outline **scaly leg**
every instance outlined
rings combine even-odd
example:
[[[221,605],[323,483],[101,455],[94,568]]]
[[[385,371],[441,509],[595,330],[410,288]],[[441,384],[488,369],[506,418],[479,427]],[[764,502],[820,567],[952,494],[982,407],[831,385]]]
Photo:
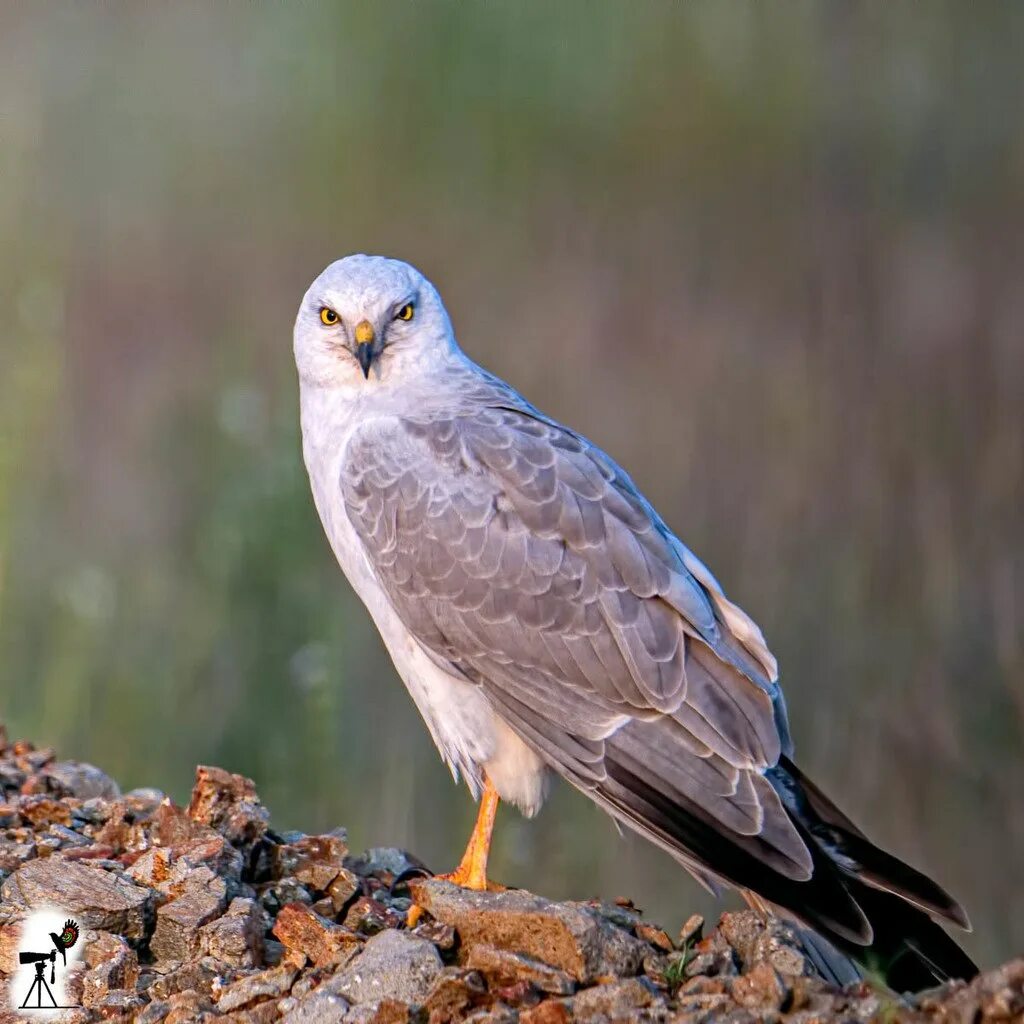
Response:
[[[500,891],[503,887],[488,882],[486,871],[495,818],[499,800],[498,793],[487,776],[479,805],[478,816],[459,866],[452,872],[434,876],[472,890],[481,891],[485,890]],[[415,904],[409,911],[407,922],[410,928],[415,926],[424,911]]]

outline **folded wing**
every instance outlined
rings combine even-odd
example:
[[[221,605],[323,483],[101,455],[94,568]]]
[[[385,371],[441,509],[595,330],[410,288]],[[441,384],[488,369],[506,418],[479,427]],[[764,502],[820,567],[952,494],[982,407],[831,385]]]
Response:
[[[488,378],[450,414],[425,413],[370,421],[350,439],[339,478],[346,507],[378,579],[412,635],[434,656],[483,688],[500,716],[555,770],[615,816],[670,852],[704,882],[709,876],[752,890],[803,919],[840,946],[858,949],[877,939],[864,907],[893,916],[878,900],[898,902],[901,928],[932,952],[918,960],[954,973],[970,963],[927,915],[963,918],[957,904],[928,879],[875,848],[788,762],[791,744],[774,660],[754,622],[727,599],[708,569],[674,537],[622,470],[588,441],[542,416],[498,382]],[[891,937],[894,950],[905,947],[902,932]]]

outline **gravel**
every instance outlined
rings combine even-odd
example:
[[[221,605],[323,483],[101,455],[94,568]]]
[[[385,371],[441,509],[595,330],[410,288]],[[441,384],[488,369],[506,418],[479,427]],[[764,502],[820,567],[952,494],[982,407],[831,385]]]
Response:
[[[8,741],[0,727],[0,1024],[21,1020],[9,1010],[21,920],[36,907],[57,907],[82,926],[83,957],[65,975],[66,991],[76,1006],[55,1019],[77,1024],[102,1021],[177,1024],[229,1021],[239,1024],[563,1024],[612,1021],[675,1024],[841,1024],[875,1021],[996,1022],[1024,1020],[1024,959],[1017,959],[966,984],[952,983],[907,1001],[860,981],[839,989],[816,974],[814,959],[786,924],[749,911],[725,914],[715,929],[694,916],[675,939],[628,904],[558,903],[524,891],[473,893],[429,877],[420,862],[404,851],[378,847],[353,857],[340,827],[322,835],[276,832],[251,780],[220,768],[200,766],[189,806],[179,808],[155,789],[122,793],[114,780],[92,765],[58,760],[54,752]],[[411,899],[427,911],[413,932],[404,926]]]

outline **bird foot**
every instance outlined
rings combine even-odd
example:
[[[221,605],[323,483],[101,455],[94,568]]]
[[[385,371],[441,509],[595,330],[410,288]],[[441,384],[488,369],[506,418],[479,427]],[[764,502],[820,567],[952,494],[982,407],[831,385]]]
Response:
[[[460,864],[453,872],[433,876],[473,891],[504,891],[504,887],[488,881],[486,871],[494,819],[499,799],[497,791],[489,779],[485,779],[477,820]],[[422,907],[415,905],[410,908],[407,918],[407,927],[414,927],[424,912]]]

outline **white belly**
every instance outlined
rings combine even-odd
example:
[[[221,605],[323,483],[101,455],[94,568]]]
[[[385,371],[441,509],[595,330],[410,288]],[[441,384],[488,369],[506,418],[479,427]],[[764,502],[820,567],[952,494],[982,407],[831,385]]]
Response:
[[[371,614],[399,674],[421,714],[443,758],[457,780],[460,772],[475,797],[479,797],[485,771],[501,798],[518,806],[528,817],[539,811],[547,792],[547,771],[542,761],[495,712],[479,687],[443,669],[406,629],[380,585],[342,503],[338,480],[345,442],[312,446],[304,435],[304,453],[316,507],[340,567]]]

